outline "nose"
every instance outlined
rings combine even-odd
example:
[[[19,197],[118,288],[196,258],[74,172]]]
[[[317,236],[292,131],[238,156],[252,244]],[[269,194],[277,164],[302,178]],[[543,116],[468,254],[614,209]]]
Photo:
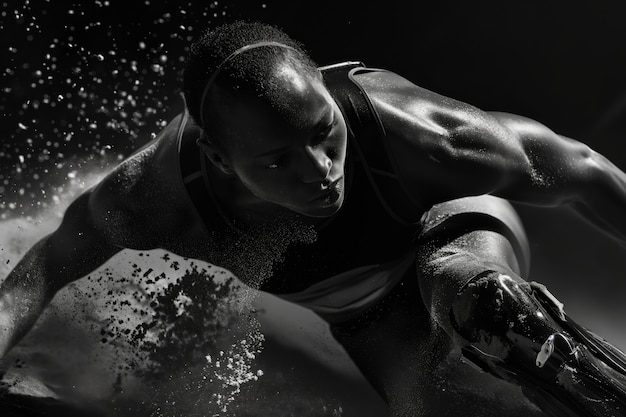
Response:
[[[331,160],[323,149],[316,149],[310,146],[305,147],[306,160],[303,169],[302,180],[306,183],[322,182],[328,178],[333,164]]]

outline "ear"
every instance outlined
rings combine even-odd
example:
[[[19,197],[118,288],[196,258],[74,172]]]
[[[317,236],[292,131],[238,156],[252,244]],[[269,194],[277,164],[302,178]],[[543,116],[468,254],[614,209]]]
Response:
[[[208,157],[212,164],[214,165],[224,173],[228,175],[233,175],[234,171],[228,161],[223,151],[217,147],[214,143],[207,138],[205,134],[203,136],[197,139],[196,143],[200,148],[204,154]]]

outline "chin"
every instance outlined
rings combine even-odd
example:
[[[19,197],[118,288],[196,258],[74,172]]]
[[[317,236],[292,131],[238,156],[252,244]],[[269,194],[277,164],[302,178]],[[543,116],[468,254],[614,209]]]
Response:
[[[343,204],[343,193],[336,201],[328,202],[321,201],[319,204],[310,204],[305,207],[302,207],[298,210],[294,210],[301,214],[310,217],[319,218],[323,218],[330,217],[334,215],[339,211]]]

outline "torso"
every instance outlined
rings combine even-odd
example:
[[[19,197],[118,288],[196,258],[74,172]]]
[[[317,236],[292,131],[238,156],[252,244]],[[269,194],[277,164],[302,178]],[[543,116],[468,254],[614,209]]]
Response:
[[[401,256],[409,250],[416,226],[397,223],[381,204],[354,153],[349,150],[351,184],[341,210],[328,222],[319,227],[301,226],[297,221],[290,225],[281,220],[280,227],[268,224],[257,233],[242,234],[232,228],[211,201],[204,205],[201,215],[197,207],[190,199],[181,178],[178,156],[178,133],[182,116],[177,116],[153,141],[139,157],[147,168],[138,182],[142,189],[132,194],[144,196],[143,207],[155,207],[149,215],[155,236],[163,236],[152,246],[161,247],[183,256],[202,260],[228,268],[244,282],[270,292],[283,293],[295,292],[332,275],[360,266],[384,262]],[[389,87],[384,81],[385,77],[394,82],[395,73],[375,72],[356,76],[379,110],[385,111],[378,103]],[[202,131],[190,121],[185,125],[181,140],[193,146]],[[412,218],[419,219],[421,210]]]
[[[248,230],[244,233],[235,229],[223,215],[213,201],[202,205],[204,212],[202,216],[197,211],[190,217],[197,225],[196,229],[204,228],[206,237],[202,246],[205,251],[201,254],[194,251],[193,256],[227,268],[245,282],[266,291],[274,293],[285,293],[296,292],[333,275],[367,264],[381,263],[400,257],[410,249],[414,228],[403,225],[392,219],[381,204],[367,179],[361,164],[349,152],[347,176],[348,187],[344,204],[337,214],[323,223],[315,226],[303,223],[299,217],[294,215],[293,224],[283,221],[261,227],[256,231]],[[191,131],[182,140],[193,142],[199,131]],[[183,250],[182,256],[192,256],[187,250]]]

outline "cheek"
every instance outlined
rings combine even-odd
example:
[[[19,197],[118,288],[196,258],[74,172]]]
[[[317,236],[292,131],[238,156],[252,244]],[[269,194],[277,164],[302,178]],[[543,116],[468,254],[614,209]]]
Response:
[[[347,133],[344,126],[344,129],[339,132],[338,137],[336,141],[334,141],[333,145],[329,150],[329,156],[335,165],[343,167],[346,155],[347,145]]]
[[[293,191],[293,179],[286,175],[281,175],[280,173],[264,171],[258,171],[240,172],[239,177],[243,184],[256,196],[264,200],[273,201],[279,197],[283,200],[285,196],[289,196]]]

